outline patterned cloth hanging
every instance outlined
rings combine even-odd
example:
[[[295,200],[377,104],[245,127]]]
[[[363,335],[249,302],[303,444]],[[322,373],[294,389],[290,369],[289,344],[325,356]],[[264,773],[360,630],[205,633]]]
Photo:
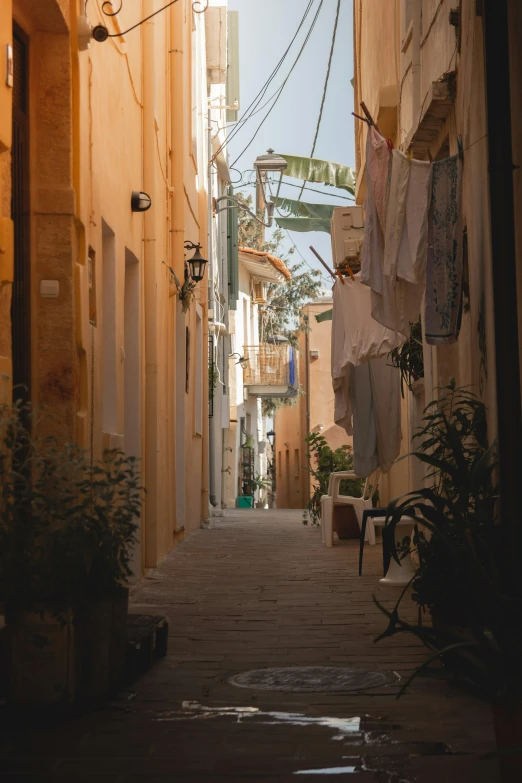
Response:
[[[433,163],[431,203],[428,224],[428,247],[425,307],[425,333],[427,343],[433,345],[447,345],[456,342],[460,327],[459,315],[462,295],[463,251],[463,226],[461,204],[462,177],[461,172],[462,163],[459,154]]]

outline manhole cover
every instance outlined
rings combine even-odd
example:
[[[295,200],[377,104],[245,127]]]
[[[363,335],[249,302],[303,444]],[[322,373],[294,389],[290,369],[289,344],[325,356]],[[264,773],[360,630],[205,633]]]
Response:
[[[228,682],[239,687],[275,691],[312,692],[358,692],[396,684],[400,678],[395,672],[385,671],[372,671],[339,667],[281,667],[260,669],[241,673],[230,678]]]

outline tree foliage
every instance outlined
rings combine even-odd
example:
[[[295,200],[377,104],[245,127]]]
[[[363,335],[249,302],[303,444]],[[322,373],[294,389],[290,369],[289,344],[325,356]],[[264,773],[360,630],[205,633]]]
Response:
[[[275,335],[285,336],[294,346],[297,344],[299,329],[306,328],[306,322],[301,317],[301,312],[304,305],[318,296],[322,288],[320,271],[307,269],[304,261],[291,263],[290,259],[295,248],[286,249],[284,245],[286,237],[282,229],[276,229],[268,241],[264,239],[263,227],[259,224],[246,212],[240,209],[238,213],[239,225],[239,246],[245,247],[269,253],[283,260],[291,274],[291,279],[284,285],[270,284],[268,288],[267,304],[260,308],[260,340],[264,341]],[[240,192],[234,195],[249,210],[253,211],[253,201],[251,195],[246,196]]]

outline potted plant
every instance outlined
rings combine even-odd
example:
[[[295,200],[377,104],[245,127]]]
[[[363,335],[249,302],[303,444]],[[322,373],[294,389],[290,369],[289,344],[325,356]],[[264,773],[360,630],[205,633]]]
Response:
[[[259,493],[259,499],[255,503],[255,508],[265,508],[266,502],[266,494],[267,490],[271,488],[271,480],[264,478],[259,474],[251,482],[253,492],[258,491]]]
[[[14,703],[60,703],[69,705],[80,699],[96,700],[105,694],[111,681],[117,680],[124,667],[129,563],[143,497],[136,461],[117,450],[106,452],[100,462],[91,462],[87,455],[75,445],[62,443],[53,437],[32,437],[29,429],[39,430],[41,423],[29,406],[15,405],[0,408],[0,601],[5,609],[9,651],[9,696]]]
[[[424,363],[422,333],[422,328],[420,319],[415,323],[410,323],[410,336],[408,340],[389,354],[392,364],[400,370],[401,376],[401,393],[404,398],[404,384],[413,393],[415,393],[418,385],[424,377]]]
[[[405,495],[390,504],[383,536],[396,560],[394,527],[404,513],[413,516],[419,525],[414,538],[420,564],[411,584],[413,600],[431,611],[432,627],[410,625],[398,616],[405,589],[392,613],[378,605],[388,618],[388,627],[380,638],[398,633],[413,633],[426,644],[431,654],[403,686],[403,691],[418,674],[448,677],[472,687],[478,695],[492,701],[498,746],[510,749],[501,759],[505,780],[513,780],[514,764],[522,761],[522,752],[517,761],[514,748],[522,749],[522,630],[519,620],[522,610],[522,591],[518,564],[514,559],[507,533],[498,518],[498,492],[493,480],[497,463],[496,447],[487,445],[486,407],[474,395],[451,382],[426,410],[423,427],[417,435],[420,445],[415,455],[429,466],[432,486]]]

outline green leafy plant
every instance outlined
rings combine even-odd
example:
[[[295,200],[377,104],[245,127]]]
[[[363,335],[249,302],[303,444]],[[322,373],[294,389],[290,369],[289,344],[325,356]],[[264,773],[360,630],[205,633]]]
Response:
[[[310,432],[305,438],[308,448],[307,456],[310,465],[309,470],[314,480],[313,490],[307,508],[303,513],[303,524],[307,525],[309,520],[314,526],[320,524],[321,516],[321,497],[327,494],[330,475],[332,472],[353,470],[353,456],[351,447],[346,445],[334,450],[329,446],[324,436],[315,432]],[[340,488],[340,493],[359,497],[362,492],[363,481],[359,479],[349,479],[341,481]]]
[[[102,461],[91,463],[87,454],[73,444],[63,444],[53,437],[32,437],[28,427],[38,428],[39,418],[30,406],[16,403],[0,407],[0,591],[0,602],[10,610],[29,610],[37,604],[48,603],[59,609],[77,608],[108,595],[125,585],[130,573],[131,548],[134,543],[143,496],[136,460],[117,450],[105,452]]]
[[[242,448],[250,449],[254,449],[254,436],[250,433],[245,430],[242,430],[242,434],[243,440],[242,445],[241,443]]]
[[[424,377],[424,364],[421,320],[420,319],[414,324],[410,324],[411,330],[409,339],[401,346],[395,349],[390,354],[391,363],[400,370],[401,376],[401,393],[404,398],[404,385],[412,392],[414,382]]]
[[[301,321],[300,314],[305,303],[316,298],[322,290],[321,274],[317,270],[305,269],[305,262],[291,263],[294,247],[287,249],[285,245],[287,238],[283,230],[279,228],[273,231],[269,241],[265,241],[261,227],[246,211],[239,210],[239,228],[238,233],[240,246],[266,252],[281,258],[291,273],[291,278],[284,285],[270,284],[267,291],[267,304],[260,308],[259,330],[261,343],[273,336],[278,335],[286,336],[292,346],[297,347],[299,332],[306,327]],[[235,196],[247,209],[252,210],[252,197],[239,192]]]
[[[415,676],[422,674],[438,677],[452,676],[474,687],[479,694],[494,700],[509,697],[522,698],[520,663],[522,652],[522,628],[519,621],[522,605],[519,569],[511,556],[506,531],[496,518],[498,492],[493,479],[497,463],[496,447],[487,443],[486,409],[483,403],[467,390],[457,389],[453,380],[442,392],[441,397],[426,408],[423,427],[416,436],[421,445],[414,455],[429,466],[433,486],[412,492],[393,501],[388,507],[384,538],[396,560],[400,556],[395,545],[394,528],[405,512],[418,523],[414,541],[419,557],[419,567],[411,583],[413,600],[433,613],[434,627],[414,626],[399,618],[399,607],[406,590],[391,613],[377,602],[377,606],[388,616],[388,627],[379,638],[399,633],[413,633],[421,639],[430,650],[430,656],[405,684],[403,691]],[[437,666],[442,659],[444,667]]]
[[[208,368],[209,390],[210,393],[214,392],[217,387],[218,381],[218,367],[214,364],[209,364]]]

